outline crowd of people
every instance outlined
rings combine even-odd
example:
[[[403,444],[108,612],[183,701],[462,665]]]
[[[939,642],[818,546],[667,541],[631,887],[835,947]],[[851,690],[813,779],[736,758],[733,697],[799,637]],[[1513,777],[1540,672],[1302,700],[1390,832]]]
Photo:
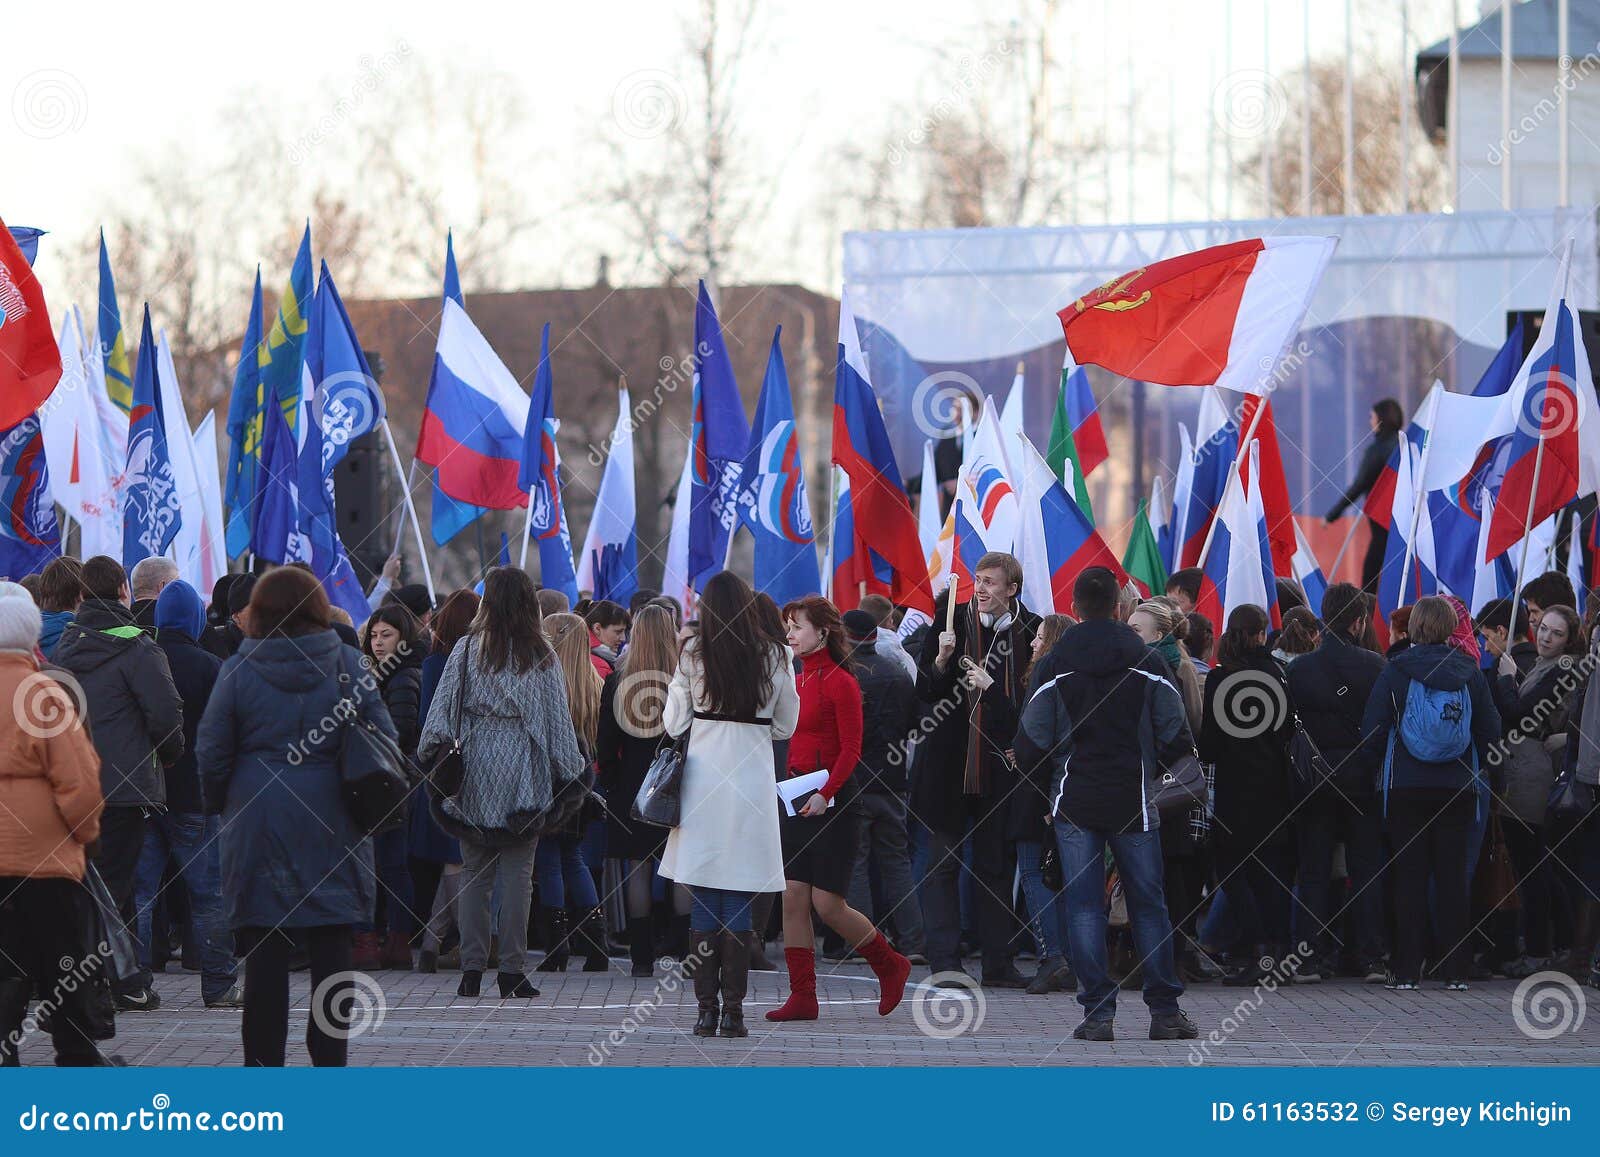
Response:
[[[116,1017],[159,1008],[171,961],[197,976],[206,1008],[240,1010],[244,1064],[286,1063],[292,971],[309,968],[314,1005],[304,1035],[312,1064],[342,1065],[356,973],[459,969],[458,996],[518,1000],[537,998],[536,976],[570,967],[652,977],[670,957],[694,986],[696,1037],[745,1038],[749,974],[781,937],[788,995],[763,1017],[772,1026],[821,1018],[817,971],[858,956],[878,979],[878,1014],[894,1013],[918,964],[931,984],[1077,994],[1077,1040],[1111,1041],[1120,988],[1142,988],[1152,1040],[1193,1040],[1199,1030],[1179,1005],[1187,985],[1286,986],[1346,977],[1399,991],[1556,969],[1588,983],[1600,930],[1600,682],[1591,678],[1600,638],[1564,575],[1549,572],[1473,616],[1454,598],[1426,597],[1390,618],[1387,652],[1377,649],[1371,596],[1353,584],[1333,584],[1315,609],[1293,581],[1278,582],[1277,609],[1238,605],[1217,625],[1195,612],[1200,574],[1182,570],[1148,596],[1098,566],[1076,576],[1070,614],[1030,611],[1015,557],[990,552],[975,567],[970,598],[946,590],[920,625],[877,594],[844,612],[817,595],[781,607],[728,570],[711,577],[691,611],[658,592],[576,605],[509,566],[438,602],[387,569],[360,629],[342,620],[308,570],[293,565],[223,578],[206,602],[166,560],[59,559],[22,583],[0,583],[0,692],[15,708],[0,724],[0,1063],[17,1064],[29,1009],[63,1064],[103,1065]],[[372,831],[353,816],[340,774],[351,727],[388,737],[416,776],[399,814]],[[669,829],[634,818],[634,797],[679,752],[680,819]]]

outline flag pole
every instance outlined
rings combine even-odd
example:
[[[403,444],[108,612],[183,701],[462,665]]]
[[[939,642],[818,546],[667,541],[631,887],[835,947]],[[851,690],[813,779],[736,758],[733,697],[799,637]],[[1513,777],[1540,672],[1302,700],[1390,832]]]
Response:
[[[1253,438],[1265,408],[1266,398],[1261,395],[1261,402],[1257,406],[1244,436],[1240,439],[1238,451],[1230,469],[1232,473],[1236,474]],[[1213,511],[1212,516],[1202,548],[1195,565],[1203,569],[1213,541],[1217,524],[1217,512]]]
[[[528,543],[532,534],[532,526],[534,499],[534,488],[530,488],[528,495],[529,499],[526,510],[525,525],[519,557],[519,569],[526,569],[528,550]]]
[[[1541,420],[1540,436],[1537,442],[1534,468],[1529,500],[1525,514],[1520,558],[1517,575],[1517,585],[1513,593],[1516,600],[1521,601],[1521,593],[1524,588],[1527,562],[1531,537],[1531,522],[1536,502],[1544,452],[1545,442],[1543,434],[1543,424]]]
[[[1358,511],[1356,516],[1351,521],[1351,525],[1345,536],[1342,544],[1328,573],[1329,577],[1335,575],[1344,556],[1354,536],[1356,530],[1362,522],[1364,516]]]
[[[834,562],[836,555],[837,491],[839,467],[835,464],[831,464],[830,470],[829,513],[829,541],[826,562],[827,571],[824,580],[826,596],[831,603],[834,599]]]
[[[404,535],[406,524],[403,509],[396,521],[394,541],[390,556],[398,556]],[[417,462],[413,460],[410,471],[406,480],[406,487],[408,494],[414,485],[417,466]]]
[[[1412,515],[1410,531],[1406,546],[1399,587],[1399,597],[1404,600],[1411,562],[1415,551],[1416,537],[1426,493],[1426,470],[1431,442],[1431,431],[1437,420],[1438,395],[1437,386],[1429,392],[1428,421],[1424,427],[1423,442],[1416,474],[1412,481]],[[1409,456],[1409,447],[1405,451]],[[1401,436],[1405,437],[1403,430]]]
[[[404,507],[414,534],[430,602],[436,599],[431,570],[408,480],[389,424],[385,416],[380,423],[397,476],[401,483]]]

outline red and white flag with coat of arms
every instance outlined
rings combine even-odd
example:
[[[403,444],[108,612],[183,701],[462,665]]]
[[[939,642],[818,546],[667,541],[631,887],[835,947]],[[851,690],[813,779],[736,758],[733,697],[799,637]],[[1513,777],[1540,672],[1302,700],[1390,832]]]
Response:
[[[59,352],[40,286],[30,266],[4,222],[0,220],[0,430],[7,430],[37,410],[58,384],[62,370]]]

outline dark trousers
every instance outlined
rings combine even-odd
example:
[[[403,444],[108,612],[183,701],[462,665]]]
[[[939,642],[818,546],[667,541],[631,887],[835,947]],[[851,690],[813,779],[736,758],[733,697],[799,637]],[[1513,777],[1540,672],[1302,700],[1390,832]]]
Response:
[[[136,931],[138,924],[135,900],[138,865],[147,836],[148,816],[143,807],[107,806],[102,814],[98,855],[94,862],[129,931]],[[120,995],[139,992],[151,987],[152,977],[148,970],[141,969],[132,976],[113,978],[113,990]]]
[[[1558,898],[1554,885],[1550,851],[1545,840],[1543,827],[1534,827],[1508,814],[1502,814],[1500,818],[1504,839],[1516,879],[1521,905],[1521,920],[1526,954],[1531,957],[1550,957],[1553,952],[1552,927]]]
[[[960,969],[961,904],[960,881],[966,869],[962,859],[962,843],[970,837],[972,852],[971,875],[974,881],[974,901],[984,974],[998,975],[1010,968],[1012,957],[1011,939],[1016,925],[1011,903],[1016,862],[1014,844],[1005,838],[1006,806],[985,803],[987,810],[971,820],[965,836],[932,830],[929,841],[929,867],[920,887],[927,954],[933,971],[952,971]]]
[[[1253,919],[1257,942],[1275,951],[1289,946],[1290,916],[1293,903],[1294,855],[1291,842],[1281,832],[1264,842],[1259,833],[1221,836],[1215,858],[1217,874],[1227,892],[1229,902],[1246,920]]]
[[[1337,950],[1336,927],[1342,914],[1348,913],[1348,943],[1358,964],[1371,965],[1383,958],[1383,899],[1380,882],[1385,857],[1381,801],[1374,795],[1351,796],[1326,787],[1301,806],[1295,818],[1299,851],[1296,926],[1300,938],[1309,942],[1320,956],[1328,956]],[[1334,845],[1343,842],[1351,890],[1347,902],[1330,915],[1329,908]]]
[[[36,994],[40,1000],[39,1019],[47,1012],[58,1066],[87,1066],[103,1063],[90,1031],[86,1007],[97,959],[92,954],[94,946],[85,943],[85,930],[92,921],[89,896],[77,880],[50,878],[0,878],[0,1067],[18,1064],[18,1053],[29,996]]]
[[[414,888],[407,857],[408,829],[404,826],[372,837],[376,883],[376,908],[374,921],[370,924],[356,925],[357,929],[363,931],[398,933],[410,937],[420,923],[414,907]]]
[[[1369,541],[1362,561],[1362,584],[1364,591],[1370,595],[1376,596],[1385,553],[1388,534],[1387,529],[1369,519],[1367,524],[1370,532]]]
[[[238,928],[235,938],[240,955],[245,961],[245,994],[242,1027],[244,1066],[282,1067],[285,1062],[289,1008],[289,959],[296,937],[303,937],[309,958],[311,988],[314,996],[304,1039],[313,1066],[340,1067],[346,1065],[351,997],[355,986],[351,974],[351,927],[345,924],[302,929]],[[323,982],[336,974],[346,974],[324,989]]]
[[[1466,980],[1469,955],[1468,934],[1470,906],[1469,878],[1477,801],[1471,791],[1445,797],[1432,792],[1391,791],[1388,803],[1388,825],[1392,855],[1390,874],[1393,888],[1396,928],[1392,970],[1397,980],[1420,981],[1429,919],[1430,878],[1435,922],[1435,953],[1441,958],[1440,975],[1445,982]]]

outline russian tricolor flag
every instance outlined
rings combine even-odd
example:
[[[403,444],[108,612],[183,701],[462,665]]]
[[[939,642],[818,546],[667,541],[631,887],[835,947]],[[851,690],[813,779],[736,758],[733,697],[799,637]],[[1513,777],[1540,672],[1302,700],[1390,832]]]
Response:
[[[1128,581],[1121,563],[1030,441],[1021,437],[1016,455],[1021,473],[1022,494],[1016,552],[1023,569],[1023,598],[1041,612],[1072,613],[1072,584],[1086,567],[1104,566],[1115,574],[1120,584]]]
[[[1183,528],[1179,563],[1173,569],[1197,566],[1213,519],[1224,498],[1238,453],[1239,430],[1228,414],[1217,390],[1208,387],[1203,393],[1198,419],[1193,467],[1189,480],[1187,506],[1181,520]]]
[[[1238,471],[1228,470],[1224,494],[1217,512],[1215,533],[1205,562],[1196,609],[1210,620],[1219,634],[1226,629],[1227,617],[1239,605],[1253,604],[1271,612],[1276,603],[1275,588],[1270,582],[1270,564],[1263,561],[1264,519],[1258,517]]]
[[[1094,396],[1085,369],[1078,365],[1067,377],[1064,389],[1065,404],[1082,476],[1086,479],[1108,456],[1108,449]]]

